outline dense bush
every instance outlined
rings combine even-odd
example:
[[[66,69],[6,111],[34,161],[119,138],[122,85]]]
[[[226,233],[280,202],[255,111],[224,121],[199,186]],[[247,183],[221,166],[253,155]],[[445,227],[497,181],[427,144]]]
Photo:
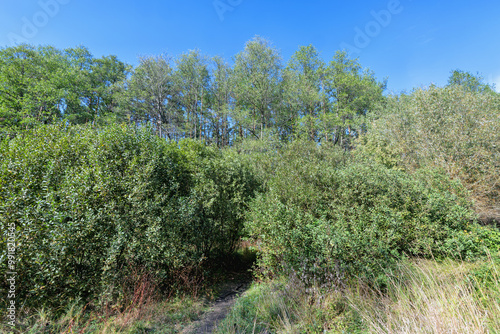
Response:
[[[390,99],[385,109],[370,126],[370,130],[361,138],[357,151],[388,166],[393,166],[410,172],[422,167],[435,167],[443,169],[451,178],[460,180],[465,187],[470,190],[475,203],[475,209],[483,218],[500,220],[500,100],[497,94],[475,92],[461,87],[452,86],[445,88],[432,87],[426,90],[418,89],[408,95],[403,95]]]
[[[386,167],[381,164],[351,161],[345,165],[339,157],[340,152],[295,143],[282,153],[281,165],[276,165],[275,173],[268,185],[268,191],[255,199],[252,204],[247,225],[248,232],[258,243],[261,254],[259,263],[262,269],[274,273],[290,269],[305,277],[312,275],[335,281],[339,285],[348,276],[356,275],[371,278],[379,276],[402,256],[451,257],[473,258],[484,251],[484,247],[498,240],[498,231],[485,229],[473,223],[474,215],[467,198],[466,190],[457,182],[451,181],[444,173],[430,169],[419,170],[412,174]]]
[[[192,185],[190,193],[191,199],[198,204],[197,210],[200,216],[199,226],[191,225],[190,237],[195,238],[194,244],[203,245],[203,254],[224,255],[234,251],[238,241],[242,235],[243,225],[249,202],[255,191],[259,190],[259,185],[250,170],[238,155],[231,151],[222,152],[214,146],[206,146],[202,143],[190,140],[181,140],[180,145],[181,150],[186,158],[188,169],[192,176]]]
[[[6,239],[7,225],[14,223],[16,227],[17,293],[19,298],[31,305],[66,303],[70,299],[80,297],[85,299],[106,292],[121,293],[116,289],[126,277],[130,268],[145,270],[161,286],[168,288],[175,279],[175,273],[181,270],[198,268],[205,259],[226,254],[233,249],[239,237],[246,203],[252,195],[256,184],[244,165],[220,152],[188,140],[180,145],[157,138],[148,130],[116,126],[97,129],[59,125],[42,127],[22,133],[15,138],[1,142],[0,151],[2,157],[0,165],[1,272],[6,270]]]

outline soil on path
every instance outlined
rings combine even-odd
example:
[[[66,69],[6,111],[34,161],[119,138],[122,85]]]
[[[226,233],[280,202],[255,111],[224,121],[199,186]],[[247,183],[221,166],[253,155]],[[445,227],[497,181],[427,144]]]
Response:
[[[202,315],[201,319],[192,323],[181,332],[181,334],[197,334],[212,333],[227,315],[233,305],[234,305],[236,298],[248,289],[250,285],[250,280],[237,280],[239,281],[227,282],[221,286],[221,292],[218,298],[213,302],[209,310]]]

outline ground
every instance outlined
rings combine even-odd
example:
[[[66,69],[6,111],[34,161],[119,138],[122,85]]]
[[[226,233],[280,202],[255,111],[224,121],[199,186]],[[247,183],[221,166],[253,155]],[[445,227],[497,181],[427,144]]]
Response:
[[[224,319],[234,303],[237,297],[247,290],[250,285],[249,279],[243,279],[239,278],[225,283],[221,286],[219,296],[212,304],[209,310],[197,321],[191,324],[180,333],[185,334],[193,334],[212,333],[220,322]]]

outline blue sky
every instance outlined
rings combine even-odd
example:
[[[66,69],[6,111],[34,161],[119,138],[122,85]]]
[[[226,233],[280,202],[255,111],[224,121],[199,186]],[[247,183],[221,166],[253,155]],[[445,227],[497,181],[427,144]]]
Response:
[[[113,54],[123,61],[135,65],[138,56],[165,53],[175,56],[193,49],[199,49],[207,55],[220,55],[229,60],[244,47],[245,42],[257,35],[267,38],[280,50],[285,62],[302,45],[314,45],[328,62],[337,50],[350,47],[351,56],[358,57],[362,67],[369,67],[380,80],[388,76],[388,90],[397,92],[431,84],[445,85],[451,70],[456,69],[481,73],[488,83],[495,83],[500,90],[500,1],[426,1],[422,0],[330,1],[210,0],[145,0],[141,1],[115,0],[0,0],[0,46],[10,46],[13,42],[21,41],[64,48],[85,45],[96,57]]]

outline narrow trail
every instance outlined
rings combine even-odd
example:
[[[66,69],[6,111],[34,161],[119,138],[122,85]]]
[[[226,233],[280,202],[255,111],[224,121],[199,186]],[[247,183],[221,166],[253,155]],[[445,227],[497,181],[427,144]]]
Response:
[[[238,297],[248,289],[250,285],[250,281],[248,280],[242,281],[228,282],[222,285],[219,296],[211,305],[209,310],[202,315],[201,319],[192,323],[181,332],[181,334],[199,334],[212,333],[225,318]]]

